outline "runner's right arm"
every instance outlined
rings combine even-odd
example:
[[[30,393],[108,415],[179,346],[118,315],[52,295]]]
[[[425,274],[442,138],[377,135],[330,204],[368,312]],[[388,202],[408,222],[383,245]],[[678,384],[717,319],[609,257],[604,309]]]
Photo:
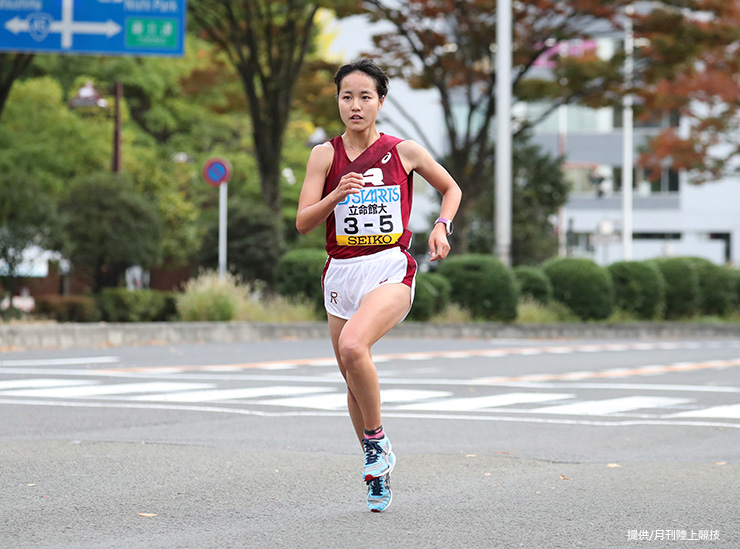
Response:
[[[306,173],[299,200],[296,221],[296,227],[301,234],[306,234],[322,224],[332,212],[337,204],[343,200],[347,195],[359,193],[364,186],[361,174],[351,172],[343,176],[335,189],[325,197],[322,197],[325,181],[330,169],[333,160],[334,150],[329,142],[314,147],[307,163]]]

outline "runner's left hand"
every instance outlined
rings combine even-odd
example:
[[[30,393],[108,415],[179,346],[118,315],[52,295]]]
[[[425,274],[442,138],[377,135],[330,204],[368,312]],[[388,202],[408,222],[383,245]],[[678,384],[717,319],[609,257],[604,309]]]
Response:
[[[430,261],[440,260],[446,258],[450,250],[450,246],[448,241],[445,226],[441,223],[437,223],[433,229],[429,237]]]

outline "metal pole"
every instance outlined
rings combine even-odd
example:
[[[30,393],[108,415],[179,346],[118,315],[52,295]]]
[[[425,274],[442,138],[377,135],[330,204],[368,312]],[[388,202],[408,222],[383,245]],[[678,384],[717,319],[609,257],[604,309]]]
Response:
[[[115,119],[114,126],[113,147],[112,170],[115,174],[121,172],[121,113],[122,91],[122,82],[116,82],[115,87]]]
[[[219,279],[223,280],[226,274],[227,252],[227,209],[228,183],[224,182],[219,185],[219,244],[218,265]]]
[[[622,227],[623,257],[626,262],[632,259],[633,205],[633,170],[634,166],[633,135],[633,95],[630,91],[624,96],[623,105],[623,162],[622,185],[622,206],[623,212]],[[634,36],[632,20],[635,8],[631,5],[627,5],[625,12],[626,16],[625,31],[625,85],[629,91],[633,85],[634,69]]]
[[[511,130],[512,72],[512,0],[500,0],[497,7],[496,38],[496,113],[497,126],[496,159],[495,219],[496,235],[495,252],[501,261],[507,266],[511,265],[512,205],[512,135]]]

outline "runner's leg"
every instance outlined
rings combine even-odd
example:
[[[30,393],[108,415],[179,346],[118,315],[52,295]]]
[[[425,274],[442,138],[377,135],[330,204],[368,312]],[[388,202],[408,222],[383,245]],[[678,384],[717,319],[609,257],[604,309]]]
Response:
[[[347,320],[328,314],[329,327],[332,342],[335,354],[341,374],[346,379],[346,370],[344,366],[339,352],[338,343],[341,332]],[[350,417],[359,442],[364,438],[363,429],[364,424],[361,411],[354,396],[348,386],[347,393],[347,400]]]
[[[381,426],[381,417],[380,394],[377,371],[372,360],[371,347],[383,336],[402,320],[407,313],[411,302],[411,288],[399,282],[380,286],[365,296],[358,309],[352,316],[339,330],[335,346],[348,387],[360,411],[363,423],[363,429],[372,430]]]

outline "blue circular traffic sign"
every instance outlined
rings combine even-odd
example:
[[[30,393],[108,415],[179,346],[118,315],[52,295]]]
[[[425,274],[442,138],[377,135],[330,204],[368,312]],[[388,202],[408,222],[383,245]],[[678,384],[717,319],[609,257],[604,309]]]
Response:
[[[232,168],[230,163],[228,160],[221,158],[211,158],[204,164],[202,172],[203,177],[206,182],[211,185],[217,187],[224,183],[228,183],[232,174]]]

